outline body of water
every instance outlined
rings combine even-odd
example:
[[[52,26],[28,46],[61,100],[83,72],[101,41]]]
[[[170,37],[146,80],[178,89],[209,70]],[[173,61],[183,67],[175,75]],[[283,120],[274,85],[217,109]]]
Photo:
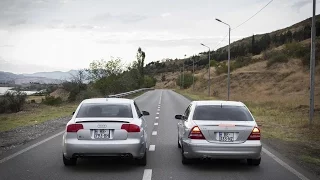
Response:
[[[2,95],[6,92],[9,91],[13,91],[9,89],[11,89],[14,87],[0,87],[0,95]],[[39,91],[21,91],[23,92],[27,94],[27,95],[31,95],[38,92]]]

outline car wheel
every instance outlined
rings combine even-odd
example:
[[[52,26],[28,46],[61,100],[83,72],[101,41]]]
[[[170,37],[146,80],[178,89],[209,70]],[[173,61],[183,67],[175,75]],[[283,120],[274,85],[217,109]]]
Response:
[[[146,166],[147,164],[147,150],[146,150],[144,155],[141,159],[137,159],[137,164],[141,166]]]
[[[181,146],[179,142],[179,136],[178,138],[178,142],[177,140],[178,148],[181,148]]]
[[[261,158],[257,159],[247,159],[247,161],[248,165],[259,166],[261,162]]]
[[[183,147],[181,152],[182,160],[182,164],[184,165],[191,164],[191,159],[186,158],[184,155]]]
[[[64,154],[63,156],[63,162],[65,166],[75,166],[77,162],[77,158],[72,158],[68,159],[64,157]]]

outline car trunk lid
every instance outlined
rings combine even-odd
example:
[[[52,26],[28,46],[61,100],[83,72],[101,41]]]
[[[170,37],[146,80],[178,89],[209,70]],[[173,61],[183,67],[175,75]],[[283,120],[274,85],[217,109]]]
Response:
[[[133,118],[76,118],[75,121],[76,123],[80,123],[83,125],[83,129],[82,129],[77,132],[77,136],[79,140],[104,140],[102,141],[109,140],[126,140],[128,137],[128,133],[126,130],[122,129],[121,128],[123,124],[127,124],[133,121]]]
[[[246,141],[256,124],[254,121],[220,121],[214,120],[216,121],[200,120],[194,120],[195,124],[197,124],[207,141],[214,143],[242,143]]]

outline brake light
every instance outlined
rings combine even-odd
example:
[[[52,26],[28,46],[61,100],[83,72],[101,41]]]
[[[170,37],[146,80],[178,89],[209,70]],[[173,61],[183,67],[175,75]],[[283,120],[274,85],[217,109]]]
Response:
[[[67,126],[67,132],[76,132],[81,129],[83,129],[83,125],[81,124],[71,124]]]
[[[248,140],[260,140],[261,135],[260,130],[258,127],[254,127],[249,137],[248,136]]]
[[[196,127],[193,127],[189,135],[189,138],[192,139],[205,139],[205,138],[202,133],[199,127],[198,126],[194,126]]]
[[[122,124],[121,129],[123,129],[127,131],[128,132],[140,132],[140,127],[134,124]]]

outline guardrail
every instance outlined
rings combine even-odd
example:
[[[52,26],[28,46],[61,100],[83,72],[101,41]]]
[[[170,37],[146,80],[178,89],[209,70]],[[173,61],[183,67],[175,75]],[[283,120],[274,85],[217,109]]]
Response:
[[[109,98],[120,98],[125,97],[129,95],[135,94],[136,93],[150,90],[154,90],[154,88],[142,88],[140,89],[139,89],[131,91],[118,94],[110,95],[106,96]]]

